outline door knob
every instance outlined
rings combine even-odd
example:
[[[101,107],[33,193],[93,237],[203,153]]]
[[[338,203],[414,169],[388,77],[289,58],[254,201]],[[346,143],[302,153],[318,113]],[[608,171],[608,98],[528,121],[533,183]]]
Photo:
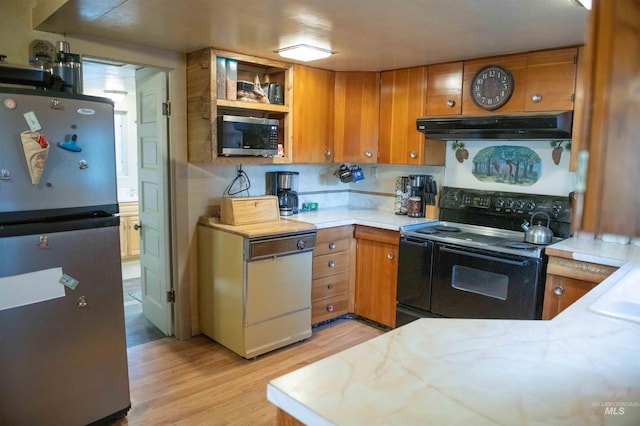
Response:
[[[138,224],[134,224],[134,230],[136,230],[136,231],[140,229],[141,227],[142,226]]]

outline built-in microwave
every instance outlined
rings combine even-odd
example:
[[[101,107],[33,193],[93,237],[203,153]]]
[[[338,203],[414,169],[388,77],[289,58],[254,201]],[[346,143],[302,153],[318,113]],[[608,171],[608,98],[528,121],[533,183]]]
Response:
[[[278,135],[279,121],[275,119],[226,115],[219,115],[217,119],[218,154],[224,156],[261,156],[265,157],[276,156],[278,152]]]

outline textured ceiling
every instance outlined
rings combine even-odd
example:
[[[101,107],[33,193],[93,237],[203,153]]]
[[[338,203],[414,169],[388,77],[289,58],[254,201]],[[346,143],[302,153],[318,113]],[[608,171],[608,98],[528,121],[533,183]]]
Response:
[[[210,46],[272,59],[281,59],[274,52],[277,48],[302,42],[328,48],[337,52],[333,57],[309,63],[317,67],[336,70],[384,70],[515,52],[583,44],[588,13],[571,0],[68,0],[42,0],[35,6],[34,19],[35,29],[71,35],[94,37],[137,44],[186,53]]]

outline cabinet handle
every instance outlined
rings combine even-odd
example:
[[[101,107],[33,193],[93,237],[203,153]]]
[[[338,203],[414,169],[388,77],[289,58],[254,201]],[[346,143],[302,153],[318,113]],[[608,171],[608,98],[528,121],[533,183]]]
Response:
[[[332,305],[328,305],[327,307],[327,311],[329,312],[333,312],[334,310],[334,306]]]
[[[387,255],[388,259],[393,259],[394,257],[394,253],[390,251]]]
[[[328,246],[331,250],[335,249],[336,246],[334,242],[330,242]]]
[[[333,268],[335,266],[335,262],[332,260],[331,259],[328,263],[328,267],[331,268]]]
[[[334,286],[334,284],[333,283],[329,283],[327,286],[328,289],[332,289]]]
[[[138,230],[141,228],[141,225],[137,224],[134,224],[133,228],[137,231]]]
[[[554,290],[553,290],[556,295],[560,296],[564,294],[564,288],[560,286],[556,287],[555,286]]]
[[[534,103],[539,103],[542,99],[542,95],[538,94],[533,94],[531,98]]]
[[[365,151],[364,153],[366,157],[370,157],[368,158],[372,157],[372,152],[370,151]]]
[[[332,154],[331,150],[325,150],[325,155],[326,157],[330,157]]]
[[[447,106],[451,108],[455,106],[456,102],[454,100],[450,99],[448,99],[446,103]]]
[[[416,151],[411,151],[410,153],[410,157],[413,159],[417,158],[417,156],[418,156]]]

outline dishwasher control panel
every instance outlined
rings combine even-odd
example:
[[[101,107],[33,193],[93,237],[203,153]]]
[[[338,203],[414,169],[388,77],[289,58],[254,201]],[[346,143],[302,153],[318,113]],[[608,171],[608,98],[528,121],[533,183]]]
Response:
[[[271,257],[275,257],[289,255],[301,252],[312,251],[316,245],[316,231],[282,235],[274,235],[262,238],[250,239],[245,240],[245,254],[247,257],[247,261],[257,260]]]

